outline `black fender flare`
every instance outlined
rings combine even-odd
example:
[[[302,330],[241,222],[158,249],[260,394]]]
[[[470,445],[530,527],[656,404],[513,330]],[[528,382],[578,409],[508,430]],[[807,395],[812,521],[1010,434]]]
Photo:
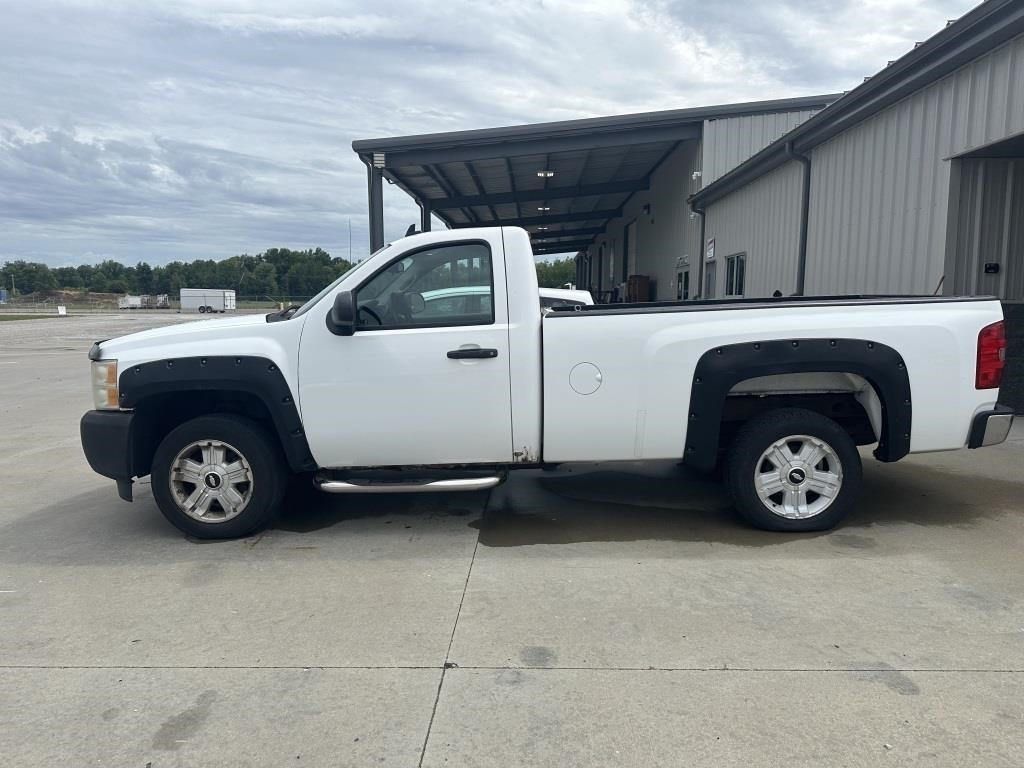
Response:
[[[276,364],[268,358],[256,356],[206,356],[198,357],[169,358],[130,366],[119,374],[120,407],[132,410],[152,396],[193,391],[214,391],[247,393],[259,399],[267,409],[289,465],[293,471],[311,471],[316,469],[294,398],[284,377]]]
[[[861,339],[827,338],[759,341],[719,346],[705,352],[697,362],[692,383],[683,460],[686,464],[709,472],[717,462],[720,428],[727,394],[738,382],[757,377],[792,373],[841,372],[861,376],[875,388],[882,405],[882,428],[879,443],[873,455],[882,462],[894,462],[907,455],[910,447],[912,408],[910,382],[904,359],[898,352],[885,344]]]

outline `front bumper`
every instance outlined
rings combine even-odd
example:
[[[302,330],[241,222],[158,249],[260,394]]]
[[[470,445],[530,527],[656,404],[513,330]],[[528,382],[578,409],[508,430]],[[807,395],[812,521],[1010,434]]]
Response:
[[[999,444],[1006,440],[1013,422],[1014,414],[1013,409],[1006,406],[996,405],[993,410],[978,413],[974,418],[968,439],[968,448],[979,448]]]
[[[99,474],[113,479],[117,482],[118,492],[121,498],[127,501],[132,501],[133,465],[134,450],[132,423],[135,415],[131,412],[91,410],[84,414],[80,423],[80,432],[83,449],[88,462],[92,469]]]

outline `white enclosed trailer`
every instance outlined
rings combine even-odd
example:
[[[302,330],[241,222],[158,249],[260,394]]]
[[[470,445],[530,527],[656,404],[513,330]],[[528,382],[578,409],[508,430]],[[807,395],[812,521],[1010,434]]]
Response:
[[[122,310],[129,309],[138,309],[142,307],[142,301],[140,296],[126,295],[118,298],[118,308]]]
[[[201,313],[221,313],[236,310],[236,295],[234,290],[193,288],[182,288],[180,293],[181,311],[186,312],[197,311]]]

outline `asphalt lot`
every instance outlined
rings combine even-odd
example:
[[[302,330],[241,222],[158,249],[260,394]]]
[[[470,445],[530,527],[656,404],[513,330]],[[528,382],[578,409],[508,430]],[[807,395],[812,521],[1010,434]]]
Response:
[[[163,521],[143,483],[132,505],[118,500],[113,483],[91,473],[78,446],[78,418],[90,405],[87,350],[91,342],[178,317],[93,316],[0,323],[0,488],[0,766],[19,766],[853,766],[1020,766],[1024,750],[1024,424],[1000,448],[918,457],[890,466],[866,462],[866,495],[845,526],[829,534],[783,535],[752,531],[735,520],[716,484],[688,476],[678,466],[569,466],[554,472],[522,472],[488,495],[331,497],[296,490],[276,527],[246,540],[208,543],[188,540]]]

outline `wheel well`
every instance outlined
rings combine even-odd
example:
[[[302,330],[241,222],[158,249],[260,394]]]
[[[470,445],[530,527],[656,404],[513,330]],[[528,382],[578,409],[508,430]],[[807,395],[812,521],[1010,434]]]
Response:
[[[740,428],[751,419],[769,411],[792,407],[810,410],[833,420],[848,433],[857,445],[869,445],[877,442],[878,436],[867,410],[856,392],[780,392],[768,394],[729,393],[723,409],[718,441],[719,453],[728,449]]]
[[[133,471],[138,478],[149,474],[156,449],[169,432],[181,424],[196,417],[213,414],[232,414],[244,417],[261,424],[279,440],[271,414],[262,399],[252,393],[226,390],[185,390],[158,394],[148,397],[136,405],[133,436]]]

